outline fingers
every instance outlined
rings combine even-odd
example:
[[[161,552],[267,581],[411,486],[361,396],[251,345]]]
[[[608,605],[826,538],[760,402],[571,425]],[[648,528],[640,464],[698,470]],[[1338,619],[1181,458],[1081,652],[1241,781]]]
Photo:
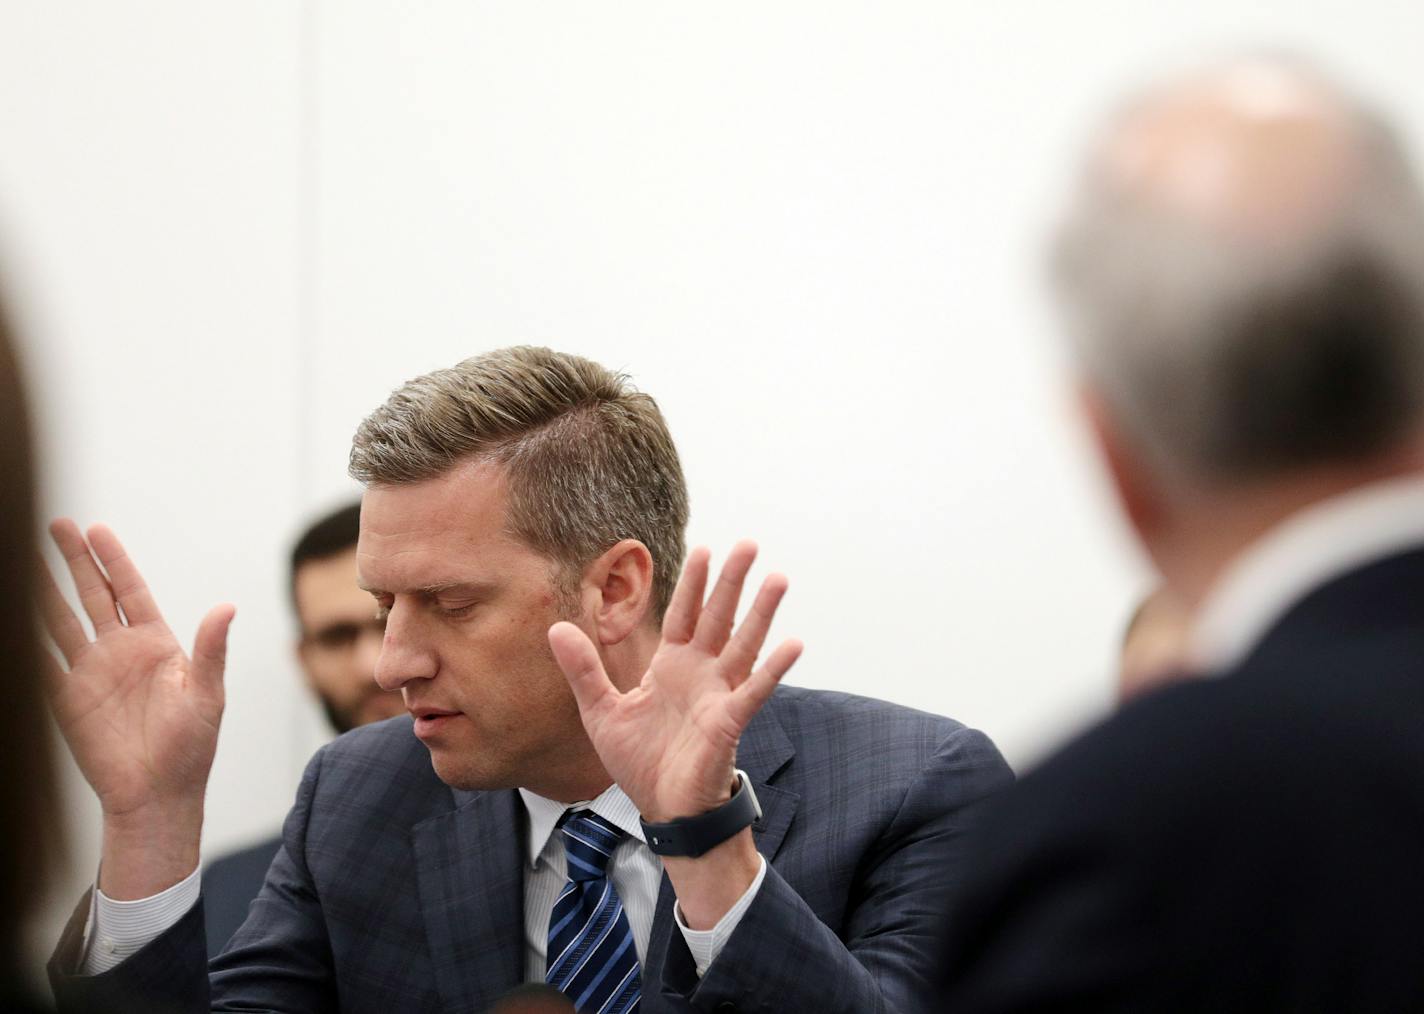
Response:
[[[595,647],[583,630],[568,622],[562,621],[553,625],[548,632],[548,639],[555,658],[569,683],[581,713],[586,722],[612,704],[619,695],[606,673]]]
[[[796,639],[788,639],[780,644],[772,653],[763,666],[752,673],[744,683],[733,692],[730,703],[734,720],[743,728],[760,709],[771,695],[782,678],[804,651],[802,642]]]
[[[110,588],[129,623],[163,622],[161,615],[142,576],[116,536],[107,526],[95,525],[89,529],[89,542],[108,576]]]
[[[756,543],[743,539],[734,546],[723,566],[720,576],[697,620],[693,643],[712,654],[718,654],[726,644],[732,631],[738,604],[746,576],[757,555]]]
[[[73,666],[80,655],[89,644],[87,633],[61,592],[47,564],[41,557],[37,562],[39,607],[45,627],[69,665]]]
[[[692,639],[701,607],[709,568],[710,552],[704,547],[695,547],[688,556],[664,616],[662,630],[664,640],[684,645]]]
[[[755,664],[780,603],[788,587],[788,581],[784,575],[772,574],[765,579],[748,613],[722,653],[725,672],[731,685],[735,687],[742,683]]]
[[[195,639],[192,660],[192,672],[195,679],[208,688],[221,687],[225,666],[228,634],[236,609],[232,604],[222,604],[211,609],[200,623]]]
[[[51,524],[49,530],[56,545],[65,558],[84,609],[98,634],[121,623],[112,591],[107,580],[92,556],[90,549],[75,523],[69,519],[58,519]]]

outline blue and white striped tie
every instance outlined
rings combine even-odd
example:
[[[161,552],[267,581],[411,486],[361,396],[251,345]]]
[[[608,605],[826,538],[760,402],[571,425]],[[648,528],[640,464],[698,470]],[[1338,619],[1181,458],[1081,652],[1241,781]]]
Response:
[[[634,939],[621,902],[607,873],[608,862],[624,833],[608,821],[586,809],[566,814],[559,826],[567,853],[569,881],[556,901],[550,919],[546,982],[568,996],[581,1014],[626,1014],[639,1008],[641,981]]]

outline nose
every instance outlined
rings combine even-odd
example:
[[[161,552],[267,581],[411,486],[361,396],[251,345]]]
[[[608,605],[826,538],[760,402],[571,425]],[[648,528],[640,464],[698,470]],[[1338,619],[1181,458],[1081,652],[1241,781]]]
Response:
[[[384,691],[397,691],[413,680],[433,678],[436,670],[434,654],[421,634],[418,611],[398,598],[390,609],[383,641],[374,665],[374,680]]]

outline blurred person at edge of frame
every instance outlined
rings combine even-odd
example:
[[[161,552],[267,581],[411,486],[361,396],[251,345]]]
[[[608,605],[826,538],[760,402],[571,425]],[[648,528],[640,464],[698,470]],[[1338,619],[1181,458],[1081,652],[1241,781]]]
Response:
[[[0,1011],[43,1011],[39,998],[31,995],[21,964],[24,921],[39,900],[54,863],[59,823],[56,801],[57,779],[51,760],[49,727],[43,689],[45,659],[32,613],[24,606],[32,600],[36,585],[35,546],[32,537],[35,520],[34,474],[29,419],[6,307],[0,303],[0,449],[0,592],[9,606],[0,619],[0,647],[6,661],[6,706],[0,710],[0,743],[4,743],[4,771],[0,781],[0,943]]]
[[[949,933],[940,1003],[959,1014],[1025,1011],[1405,1011],[1424,1007],[1424,414],[1424,199],[1400,138],[1376,112],[1300,60],[1256,56],[1195,73],[1149,92],[1123,110],[1094,148],[1057,259],[1089,421],[1123,512],[1169,588],[1193,615],[1186,662],[1194,677],[1143,695],[1046,761],[991,807]]]
[[[63,677],[43,648],[33,612],[27,607],[42,587],[33,533],[36,519],[35,465],[29,414],[9,312],[0,293],[0,479],[0,592],[7,607],[0,616],[0,650],[5,661],[6,704],[0,711],[0,857],[0,1011],[4,1014],[39,1014],[52,1008],[33,988],[23,961],[26,919],[33,914],[64,851],[58,802],[58,776],[52,761],[50,728],[44,682]],[[85,1007],[69,1007],[78,1014],[88,1011]]]
[[[290,586],[292,609],[300,631],[295,653],[307,686],[316,697],[333,731],[339,735],[366,724],[406,714],[400,693],[382,690],[374,680],[386,620],[378,617],[369,595],[359,585],[356,559],[360,506],[358,502],[347,504],[311,522],[294,543],[290,556]],[[209,958],[216,956],[244,921],[281,843],[280,833],[274,833],[254,844],[218,857],[206,866],[201,877]]]

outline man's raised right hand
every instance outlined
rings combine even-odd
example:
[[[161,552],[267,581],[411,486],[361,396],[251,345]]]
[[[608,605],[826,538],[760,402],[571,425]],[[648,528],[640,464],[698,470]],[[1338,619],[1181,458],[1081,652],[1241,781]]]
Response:
[[[45,624],[68,665],[67,673],[56,663],[51,673],[50,696],[57,723],[79,767],[100,800],[104,821],[104,850],[99,886],[111,899],[122,900],[151,896],[183,879],[197,867],[206,784],[214,755],[224,701],[223,676],[228,628],[236,611],[230,604],[213,607],[199,625],[191,660],[165,622],[143,579],[114,534],[104,526],[90,527],[87,541],[74,522],[63,518],[50,525],[50,533],[66,561],[84,610],[94,626],[92,641],[46,569],[42,567],[41,608]]]

